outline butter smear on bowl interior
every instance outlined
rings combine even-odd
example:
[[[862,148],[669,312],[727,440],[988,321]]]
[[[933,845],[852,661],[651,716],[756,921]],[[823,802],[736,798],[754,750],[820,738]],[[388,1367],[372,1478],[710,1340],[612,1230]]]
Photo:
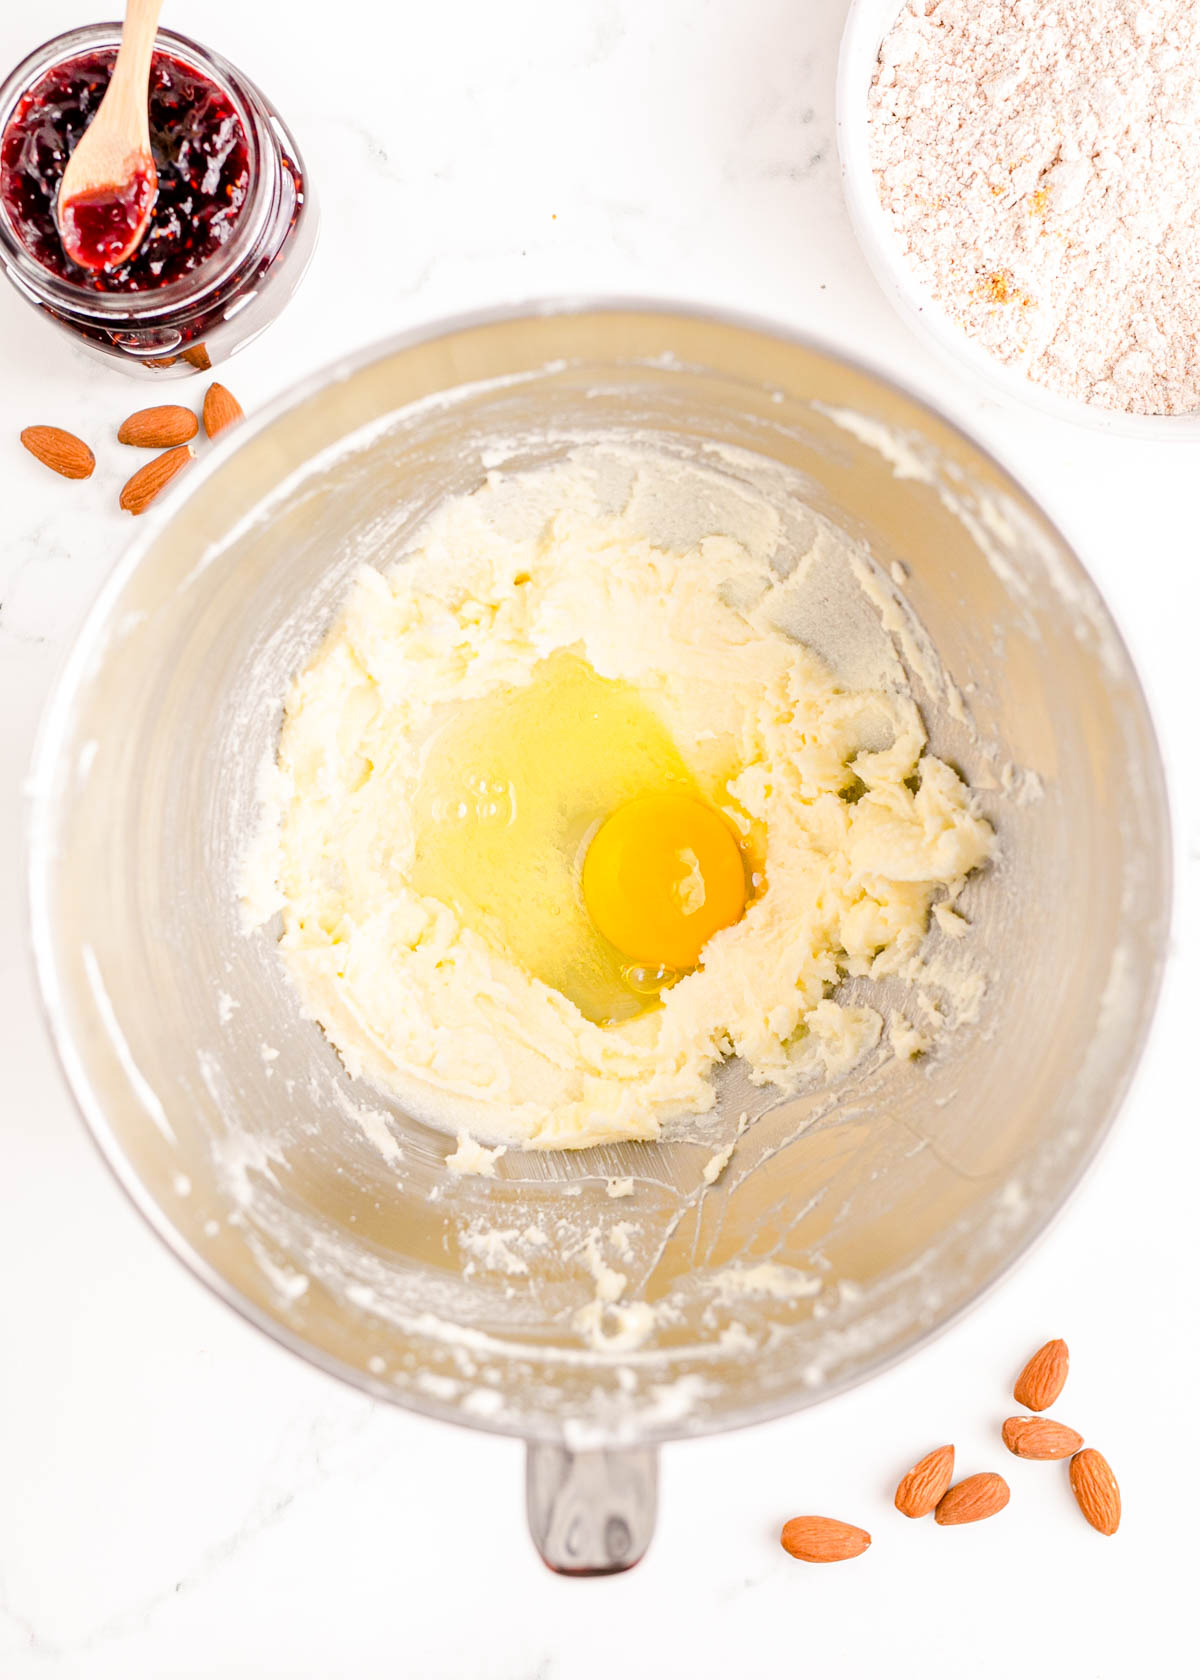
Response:
[[[281,955],[307,1012],[320,1023],[347,1067],[435,1126],[545,1150],[657,1137],[666,1122],[712,1109],[717,1065],[738,1056],[754,1082],[786,1094],[807,1080],[839,1076],[880,1040],[883,1022],[875,1008],[836,995],[845,978],[899,974],[920,952],[934,904],[949,904],[992,850],[993,832],[955,771],[926,750],[925,726],[900,667],[861,686],[835,671],[800,636],[815,566],[852,580],[846,538],[804,509],[801,553],[771,503],[716,490],[717,477],[652,451],[587,446],[549,467],[501,476],[437,509],[396,565],[360,570],[340,615],[288,692],[265,821],[244,886],[251,921],[282,911]]]

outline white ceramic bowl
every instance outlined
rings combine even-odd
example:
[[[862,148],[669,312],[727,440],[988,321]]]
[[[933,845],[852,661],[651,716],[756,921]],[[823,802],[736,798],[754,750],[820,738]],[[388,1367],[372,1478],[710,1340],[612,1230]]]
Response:
[[[919,283],[892,235],[877,194],[869,156],[867,98],[881,43],[900,11],[904,0],[852,0],[841,44],[836,87],[836,127],[846,201],[859,244],[880,285],[901,316],[925,343],[979,384],[1031,406],[1045,414],[1112,434],[1143,438],[1195,439],[1200,436],[1200,413],[1174,416],[1129,414],[1061,396],[1001,362],[971,339]]]

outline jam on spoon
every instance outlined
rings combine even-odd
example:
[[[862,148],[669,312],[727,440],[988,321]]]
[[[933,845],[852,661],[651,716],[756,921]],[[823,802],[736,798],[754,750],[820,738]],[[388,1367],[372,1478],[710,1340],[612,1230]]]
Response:
[[[57,212],[60,233],[66,253],[79,266],[94,269],[114,268],[133,255],[146,232],[157,191],[157,175],[150,149],[148,90],[157,23],[163,0],[127,0],[120,44],[105,95],[95,116],[71,154],[60,184]]]
[[[142,166],[119,186],[66,197],[60,192],[57,214],[59,231],[64,251],[73,262],[88,269],[114,268],[131,256],[147,228],[157,191],[157,181],[155,171]]]

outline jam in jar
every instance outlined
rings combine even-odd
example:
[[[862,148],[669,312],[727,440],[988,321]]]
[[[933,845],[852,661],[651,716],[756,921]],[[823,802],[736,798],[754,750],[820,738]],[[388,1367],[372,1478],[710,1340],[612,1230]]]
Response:
[[[0,91],[0,257],[12,281],[44,313],[100,353],[138,371],[186,373],[229,355],[269,324],[303,275],[315,236],[315,216],[298,154],[281,120],[250,81],[217,55],[179,36],[160,30],[150,72],[149,137],[159,186],[147,231],[133,253],[116,267],[82,266],[64,250],[56,213],[59,186],[70,154],[97,111],[110,79],[118,42],[110,25],[59,36],[21,65]],[[121,245],[119,222],[139,206],[80,206],[89,223],[68,231]]]

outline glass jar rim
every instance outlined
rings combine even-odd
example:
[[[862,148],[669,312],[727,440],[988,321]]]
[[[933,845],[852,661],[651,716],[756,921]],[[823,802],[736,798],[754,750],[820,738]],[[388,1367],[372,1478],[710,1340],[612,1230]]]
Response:
[[[192,273],[153,290],[108,292],[92,289],[55,274],[29,253],[0,203],[0,258],[24,288],[38,293],[38,302],[50,302],[72,314],[97,316],[119,322],[135,317],[142,322],[156,321],[198,304],[221,286],[255,248],[269,220],[270,206],[263,163],[267,155],[262,121],[248,94],[258,95],[253,85],[224,56],[184,35],[160,27],[155,36],[155,52],[167,51],[212,79],[231,100],[243,128],[248,149],[250,188],[230,240]],[[54,67],[88,51],[120,46],[120,23],[89,24],[54,36],[25,57],[0,86],[0,137],[6,131],[20,98]]]

